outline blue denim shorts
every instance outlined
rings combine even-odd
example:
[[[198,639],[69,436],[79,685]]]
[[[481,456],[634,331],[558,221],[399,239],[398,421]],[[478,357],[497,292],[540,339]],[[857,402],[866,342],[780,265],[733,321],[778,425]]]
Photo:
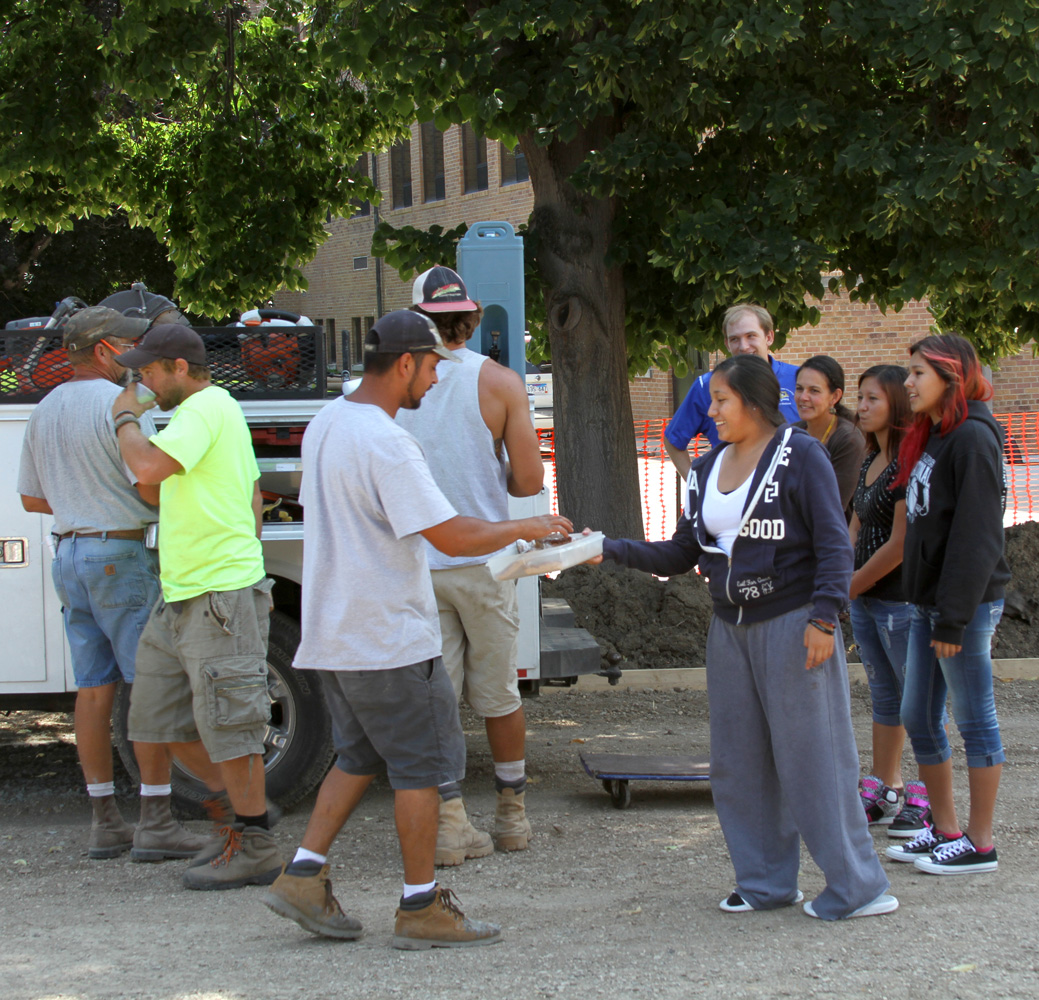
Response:
[[[961,651],[953,657],[939,660],[930,645],[933,627],[938,621],[938,613],[934,608],[914,607],[911,625],[905,684],[902,706],[902,718],[918,763],[924,765],[940,764],[951,758],[951,749],[946,735],[944,709],[947,696],[951,696],[953,715],[964,743],[968,767],[988,767],[1003,763],[1006,759],[1001,740],[994,702],[991,639],[1002,614],[1003,600],[981,604],[964,631]]]
[[[852,601],[850,615],[855,641],[859,650],[870,688],[873,722],[892,727],[901,725],[901,705],[904,683],[910,624],[913,605],[903,602],[895,602],[860,596]]]
[[[152,607],[160,593],[157,551],[146,549],[140,541],[73,536],[59,541],[52,565],[52,578],[61,603],[76,685],[81,688],[99,687],[124,679],[128,684],[134,681],[137,646]]]

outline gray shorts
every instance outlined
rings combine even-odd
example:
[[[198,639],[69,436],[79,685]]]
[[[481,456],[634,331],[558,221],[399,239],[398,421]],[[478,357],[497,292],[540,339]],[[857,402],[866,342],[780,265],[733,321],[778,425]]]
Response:
[[[266,662],[272,580],[262,579],[252,586],[235,591],[213,592],[170,605],[160,598],[154,607],[137,649],[136,677],[131,694],[129,737],[134,741],[157,743],[201,741],[214,763],[265,752],[263,738],[270,715]]]
[[[337,767],[349,775],[372,775],[386,771],[392,789],[408,790],[428,788],[464,779],[466,752],[454,690],[440,657],[388,670],[342,671],[320,671],[331,716]]]

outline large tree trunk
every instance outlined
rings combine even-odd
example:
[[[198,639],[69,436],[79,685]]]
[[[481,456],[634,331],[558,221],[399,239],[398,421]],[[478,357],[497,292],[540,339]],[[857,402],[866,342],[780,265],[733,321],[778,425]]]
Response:
[[[617,537],[644,538],[634,432],[628,382],[625,331],[625,291],[620,268],[606,266],[615,210],[613,199],[594,199],[577,192],[568,180],[575,168],[613,135],[617,123],[603,117],[582,130],[573,141],[538,147],[528,135],[519,140],[528,163],[535,197],[531,225],[539,273],[544,280],[552,362],[556,456],[560,512],[569,517],[578,529],[587,526]]]

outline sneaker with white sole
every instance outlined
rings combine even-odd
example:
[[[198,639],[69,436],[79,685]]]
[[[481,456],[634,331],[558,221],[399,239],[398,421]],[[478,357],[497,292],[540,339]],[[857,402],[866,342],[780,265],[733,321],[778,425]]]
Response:
[[[887,835],[891,838],[913,838],[931,825],[930,806],[926,788],[921,782],[907,782],[903,804],[897,815],[888,828]]]
[[[755,910],[735,889],[728,897],[720,902],[719,907],[723,911],[732,913],[751,912]],[[797,904],[803,902],[804,896],[803,891],[797,890],[794,898],[787,903],[781,905],[785,906]]]
[[[888,914],[898,909],[899,905],[897,898],[889,894],[881,894],[870,902],[860,907],[841,919],[852,919],[860,917]],[[803,910],[806,915],[813,918],[818,918],[812,905],[812,901],[804,904]]]
[[[951,842],[943,834],[935,832],[932,827],[928,827],[923,830],[914,838],[906,843],[888,846],[885,850],[885,856],[891,860],[899,862],[914,862],[919,858],[929,856],[934,849],[940,845]]]
[[[995,847],[984,853],[979,852],[968,836],[964,835],[959,838],[939,845],[928,855],[916,858],[913,865],[918,869],[928,873],[940,875],[967,874],[995,871],[999,865]]]
[[[869,825],[890,825],[894,820],[898,811],[899,796],[897,790],[885,785],[876,775],[870,775],[860,780],[860,794],[867,817]]]

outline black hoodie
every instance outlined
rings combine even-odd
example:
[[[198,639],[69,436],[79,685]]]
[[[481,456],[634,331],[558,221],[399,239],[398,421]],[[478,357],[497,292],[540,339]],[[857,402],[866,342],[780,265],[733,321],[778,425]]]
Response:
[[[1002,599],[1010,572],[1004,556],[1003,514],[1005,491],[1002,457],[1002,430],[983,403],[969,400],[967,420],[943,437],[939,425],[932,426],[927,446],[913,470],[907,488],[907,530],[904,549],[903,577],[906,599],[915,605],[937,609],[940,618],[931,635],[938,641],[962,646],[963,632],[981,604]]]

